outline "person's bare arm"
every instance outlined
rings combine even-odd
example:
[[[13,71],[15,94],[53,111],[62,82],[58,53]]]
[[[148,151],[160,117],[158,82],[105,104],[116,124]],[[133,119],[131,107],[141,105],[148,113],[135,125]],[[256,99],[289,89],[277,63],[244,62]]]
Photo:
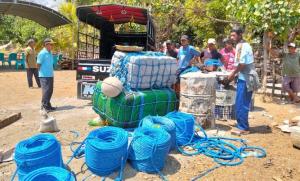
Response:
[[[234,71],[228,76],[228,80],[231,81],[234,79],[235,75],[244,69],[246,65],[245,64],[241,64],[241,62]]]
[[[29,63],[28,58],[29,58],[29,54],[27,53],[26,52],[26,56],[25,60],[27,64]]]
[[[224,57],[225,56],[221,56],[220,60],[224,65],[226,63]]]
[[[207,67],[203,68],[209,72],[213,72],[214,70],[214,66],[205,66]]]
[[[41,64],[37,64],[38,71],[39,69],[40,71]]]

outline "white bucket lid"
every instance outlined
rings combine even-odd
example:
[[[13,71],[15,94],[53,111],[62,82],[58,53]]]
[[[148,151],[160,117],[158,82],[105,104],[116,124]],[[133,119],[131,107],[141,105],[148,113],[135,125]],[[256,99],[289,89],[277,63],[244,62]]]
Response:
[[[189,72],[191,73],[186,73],[186,74],[179,76],[182,78],[216,78],[216,75],[210,73],[194,72]]]

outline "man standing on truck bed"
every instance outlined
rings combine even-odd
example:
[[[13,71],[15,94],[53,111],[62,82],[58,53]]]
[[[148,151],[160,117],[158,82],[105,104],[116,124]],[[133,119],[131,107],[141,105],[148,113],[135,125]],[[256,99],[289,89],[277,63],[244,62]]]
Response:
[[[39,76],[41,84],[42,90],[42,104],[41,109],[47,111],[45,112],[53,111],[57,108],[53,107],[52,106],[50,101],[53,93],[53,87],[54,81],[53,76],[54,78],[53,67],[53,56],[51,52],[54,43],[51,38],[46,38],[44,41],[44,47],[39,53],[37,59],[37,63],[39,71]]]

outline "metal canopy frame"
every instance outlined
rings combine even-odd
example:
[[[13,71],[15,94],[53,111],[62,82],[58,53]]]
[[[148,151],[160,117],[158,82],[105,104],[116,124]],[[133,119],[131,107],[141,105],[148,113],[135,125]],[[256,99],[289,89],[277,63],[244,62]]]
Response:
[[[103,4],[99,5],[79,6],[76,11],[76,14],[79,20],[78,23],[78,41],[77,58],[78,60],[83,59],[96,60],[101,58],[101,44],[104,45],[101,41],[102,33],[108,31],[107,27],[108,28],[112,28],[114,24],[121,24],[133,22],[139,24],[146,26],[146,32],[134,33],[132,32],[127,34],[115,32],[114,28],[109,32],[111,36],[115,37],[120,36],[124,37],[139,36],[145,36],[146,40],[145,50],[155,50],[155,27],[152,19],[147,9],[136,7],[128,6],[117,4]],[[82,24],[86,27],[86,25],[90,25],[93,29],[93,34],[95,34],[91,36],[86,32],[84,32],[84,28],[79,25]],[[86,42],[80,42],[81,36]],[[100,37],[94,35],[100,32],[101,33]],[[92,41],[88,41],[88,39],[92,39]],[[100,51],[97,50],[100,48]],[[126,11],[126,13],[123,12]]]
[[[17,16],[31,20],[36,22],[42,26],[43,26],[49,29],[52,28],[64,25],[71,23],[71,21],[63,15],[52,9],[36,3],[22,1],[16,0],[0,0],[0,14],[5,14]]]

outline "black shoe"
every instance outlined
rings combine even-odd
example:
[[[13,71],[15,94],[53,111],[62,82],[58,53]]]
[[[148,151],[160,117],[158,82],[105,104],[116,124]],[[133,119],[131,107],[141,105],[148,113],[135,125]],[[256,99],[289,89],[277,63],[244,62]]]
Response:
[[[54,107],[50,106],[48,109],[51,111],[55,111],[57,108],[58,107]]]

